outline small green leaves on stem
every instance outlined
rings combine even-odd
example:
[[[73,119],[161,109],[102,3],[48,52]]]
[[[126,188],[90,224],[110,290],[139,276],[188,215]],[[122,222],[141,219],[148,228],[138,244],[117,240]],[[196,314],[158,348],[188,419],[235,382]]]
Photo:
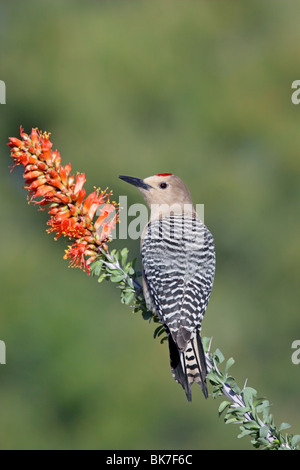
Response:
[[[219,365],[225,362],[224,354],[218,349],[213,353],[209,352],[211,342],[209,338],[203,338],[204,349],[206,353],[207,366],[209,372],[207,378],[210,382],[212,386],[212,397],[215,398],[221,395],[225,395],[228,399],[221,402],[218,410],[219,416],[223,415],[225,424],[238,424],[241,431],[237,438],[250,436],[252,445],[256,448],[280,450],[298,450],[300,447],[300,435],[291,435],[281,433],[291,426],[286,423],[282,423],[278,428],[275,426],[273,417],[270,413],[270,409],[271,405],[267,399],[257,397],[257,391],[253,388],[245,385],[241,389],[237,384],[234,378],[228,374],[228,370],[234,363],[233,358],[228,359],[225,364],[224,372],[220,371]]]
[[[112,281],[120,291],[121,302],[133,308],[134,313],[140,311],[146,320],[156,319],[158,317],[147,309],[143,293],[142,287],[139,280],[142,274],[135,269],[136,259],[132,261],[128,261],[128,249],[124,247],[121,251],[113,250],[109,253],[103,250],[97,259],[91,264],[90,271],[98,280],[101,283],[104,279]]]
[[[300,435],[293,435],[285,434],[282,432],[290,427],[287,423],[282,423],[279,427],[275,426],[273,417],[270,413],[270,402],[264,398],[258,398],[257,391],[253,388],[245,385],[240,388],[233,376],[229,374],[229,369],[236,363],[232,357],[226,360],[222,352],[217,348],[214,353],[210,353],[211,339],[203,336],[202,340],[205,353],[208,372],[207,378],[212,387],[211,396],[217,398],[222,395],[227,398],[220,403],[218,410],[219,416],[223,415],[225,424],[238,424],[240,429],[239,438],[248,436],[251,440],[252,445],[256,448],[280,450],[295,450],[300,449]],[[110,254],[103,249],[98,257],[90,266],[90,272],[98,278],[98,282],[102,282],[104,279],[112,281],[121,292],[121,302],[131,307],[134,313],[139,311],[144,319],[158,324],[154,332],[154,338],[161,338],[162,343],[167,337],[164,328],[157,315],[147,309],[140,280],[141,274],[135,270],[135,260],[128,262],[128,251],[125,247],[122,251],[113,250]],[[224,365],[223,372],[219,366]]]

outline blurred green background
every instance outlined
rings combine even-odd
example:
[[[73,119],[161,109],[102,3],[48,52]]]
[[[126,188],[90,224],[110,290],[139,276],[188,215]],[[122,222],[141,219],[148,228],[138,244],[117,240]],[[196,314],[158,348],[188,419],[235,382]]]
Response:
[[[183,390],[172,379],[169,367],[167,346],[152,338],[154,328],[119,302],[119,292],[109,283],[100,284],[63,260],[65,240],[56,242],[46,232],[46,214],[27,204],[20,167],[10,174],[8,136],[18,136],[21,123],[28,133],[33,126],[51,132],[54,145],[61,153],[64,164],[71,162],[73,171],[85,171],[88,191],[97,186],[113,188],[115,197],[127,194],[131,203],[143,201],[137,191],[116,178],[120,174],[144,177],[161,172],[175,172],[190,187],[195,203],[205,203],[205,221],[215,237],[217,260],[215,284],[203,326],[203,335],[213,336],[213,346],[237,361],[231,372],[242,386],[245,380],[271,401],[276,423],[289,422],[293,433],[300,433],[300,367],[291,362],[293,340],[300,339],[299,316],[300,290],[299,208],[300,194],[300,108],[291,103],[291,83],[299,77],[299,4],[280,1],[222,2],[187,1],[0,1],[0,79],[6,82],[6,105],[0,105],[1,197],[1,298],[0,337],[7,345],[7,364],[0,366],[0,449],[251,449],[248,439],[237,440],[238,427],[225,425],[217,412],[220,400],[204,400],[199,388],[193,386],[193,403],[187,403]],[[110,247],[129,246],[131,257],[139,257],[139,241],[114,241]]]

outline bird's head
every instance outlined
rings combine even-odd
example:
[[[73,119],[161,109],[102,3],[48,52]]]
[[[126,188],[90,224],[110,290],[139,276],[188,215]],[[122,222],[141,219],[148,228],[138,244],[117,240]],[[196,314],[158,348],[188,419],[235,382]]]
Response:
[[[119,176],[119,178],[137,187],[143,195],[147,203],[151,210],[151,218],[156,218],[159,210],[159,214],[164,214],[164,212],[173,213],[180,213],[188,211],[194,212],[191,196],[189,190],[180,178],[170,173],[162,173],[142,179],[133,177],[123,176]]]

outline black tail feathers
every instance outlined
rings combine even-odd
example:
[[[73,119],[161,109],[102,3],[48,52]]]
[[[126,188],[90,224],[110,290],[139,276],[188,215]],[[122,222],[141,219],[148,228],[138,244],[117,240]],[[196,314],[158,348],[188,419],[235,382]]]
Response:
[[[192,401],[191,389],[191,385],[195,382],[199,384],[206,399],[208,396],[206,381],[207,369],[205,356],[201,339],[199,332],[195,332],[191,336],[189,341],[188,341],[184,350],[179,349],[169,332],[168,336],[170,357],[171,369],[173,377],[178,383],[180,383],[185,391],[188,401]]]

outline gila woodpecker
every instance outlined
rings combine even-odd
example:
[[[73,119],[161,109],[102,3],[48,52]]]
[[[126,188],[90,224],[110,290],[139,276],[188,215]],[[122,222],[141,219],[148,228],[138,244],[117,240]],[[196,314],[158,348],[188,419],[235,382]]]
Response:
[[[143,289],[147,307],[156,314],[164,326],[168,336],[171,368],[172,374],[175,380],[182,385],[188,400],[191,401],[191,385],[195,382],[201,386],[204,396],[208,396],[206,381],[207,369],[200,333],[202,320],[208,303],[212,288],[215,269],[215,253],[213,237],[210,232],[198,216],[193,206],[190,192],[180,178],[170,173],[163,173],[143,179],[125,176],[119,176],[123,180],[134,185],[140,190],[151,210],[150,219],[143,232],[141,239],[141,252],[143,271]]]

